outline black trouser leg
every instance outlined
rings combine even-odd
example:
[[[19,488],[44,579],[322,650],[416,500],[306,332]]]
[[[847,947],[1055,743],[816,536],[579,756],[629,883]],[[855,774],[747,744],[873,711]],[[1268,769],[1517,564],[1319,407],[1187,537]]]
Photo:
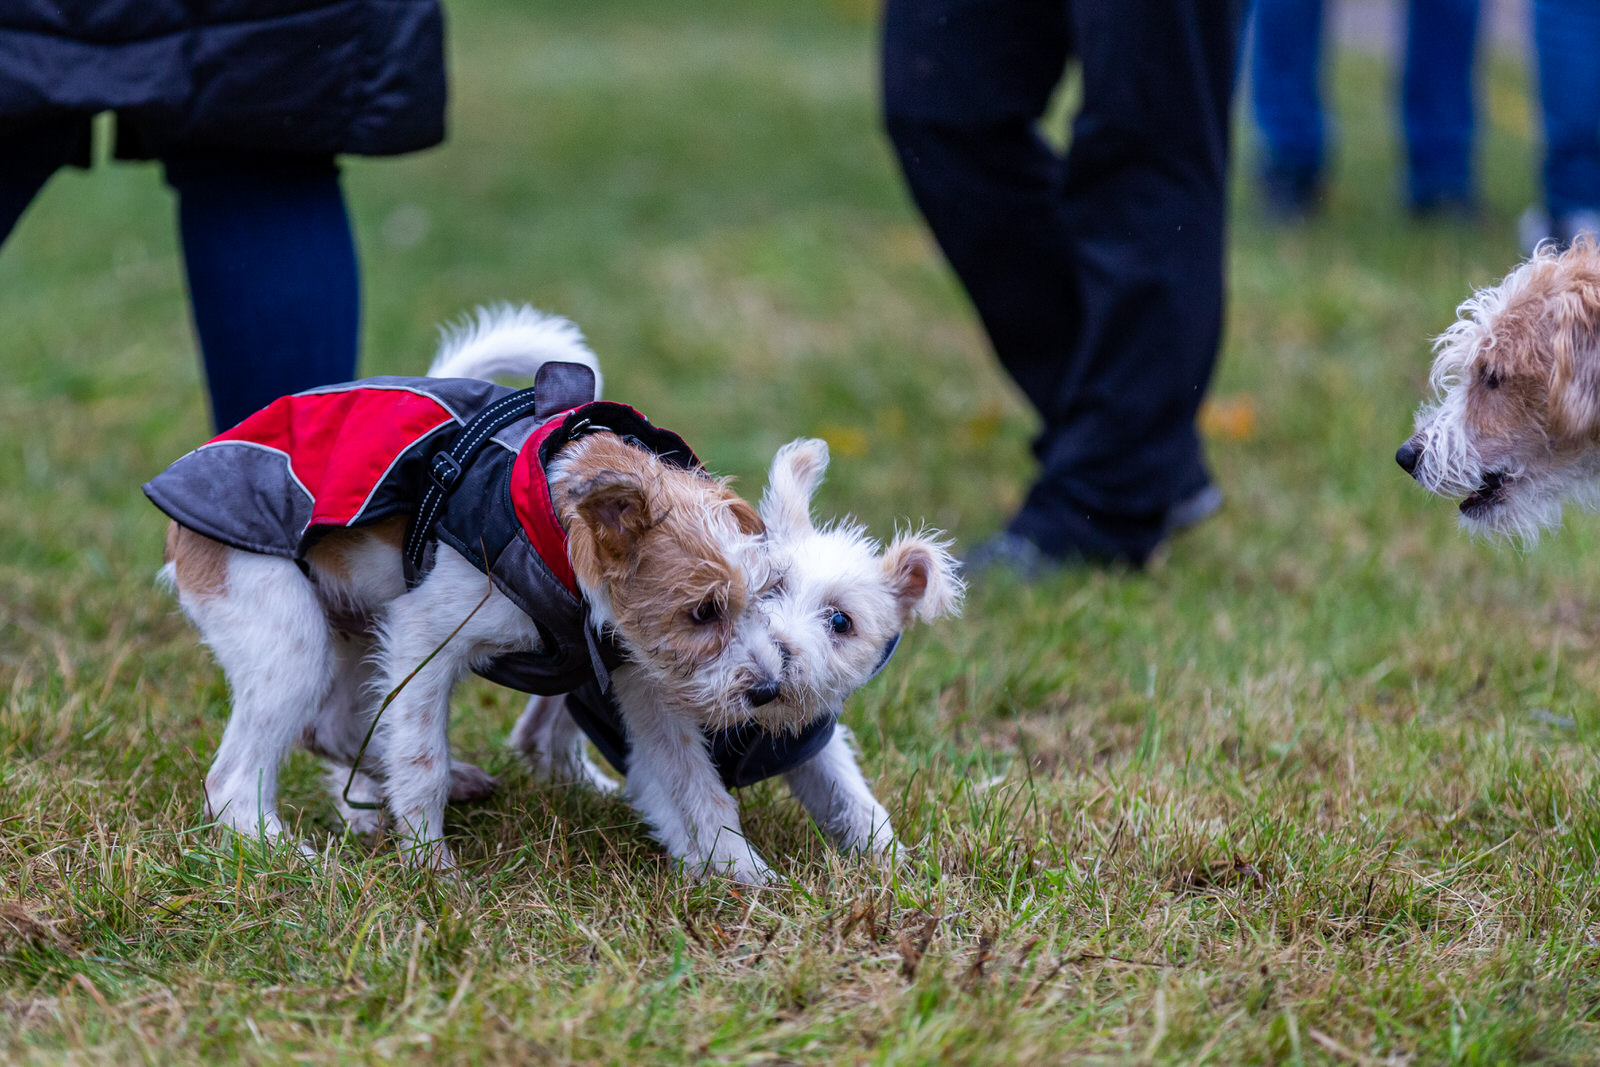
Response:
[[[1038,444],[1041,474],[1010,528],[1054,554],[1142,560],[1160,539],[1166,508],[1207,481],[1193,419],[1214,363],[1220,333],[1228,116],[1241,14],[1239,0],[1078,0],[1046,4],[1035,0],[891,0],[885,16],[885,108],[888,126],[915,197],[972,298],[1003,364],[1039,410],[1044,426]],[[1064,167],[1055,162],[1030,128],[1061,71],[1071,41],[1084,67],[1084,100]]]
[[[1059,201],[1063,162],[1033,129],[1062,73],[1069,54],[1067,15],[1062,0],[890,0],[885,9],[883,70],[885,123],[913,198],[973,302],[1002,364],[1036,409],[1047,409],[1058,389],[1064,345],[1077,326],[1072,239]]]
[[[50,177],[76,156],[83,146],[84,126],[82,119],[45,123],[0,135],[0,245],[4,242],[21,216]]]

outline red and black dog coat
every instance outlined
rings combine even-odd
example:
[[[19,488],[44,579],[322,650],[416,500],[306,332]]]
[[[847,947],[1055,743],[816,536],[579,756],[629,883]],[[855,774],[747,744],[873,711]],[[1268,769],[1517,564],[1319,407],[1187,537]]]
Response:
[[[680,436],[655,426],[629,406],[593,400],[595,379],[589,368],[567,362],[542,366],[532,389],[518,391],[477,379],[375,377],[283,397],[183,457],[143,487],[154,504],[180,524],[234,548],[304,561],[306,550],[330,529],[360,527],[397,514],[410,516],[406,545],[408,583],[414,584],[431,568],[434,546],[443,542],[467,559],[536,624],[542,649],[499,657],[477,673],[528,694],[568,694],[568,709],[609,763],[625,775],[628,749],[624,724],[607,691],[610,670],[624,660],[615,643],[591,627],[566,552],[566,537],[550,498],[546,471],[563,446],[586,433],[606,430],[680,468],[696,469],[700,462]],[[744,785],[787,771],[812,757],[833,735],[834,714],[795,734],[775,735],[752,723],[708,734],[708,745],[725,785]]]

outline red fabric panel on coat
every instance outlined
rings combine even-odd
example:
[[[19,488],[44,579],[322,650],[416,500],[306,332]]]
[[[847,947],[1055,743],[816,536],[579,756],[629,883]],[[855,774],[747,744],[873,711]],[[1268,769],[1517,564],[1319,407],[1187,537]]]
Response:
[[[315,500],[311,525],[347,526],[356,519],[375,486],[404,451],[429,432],[455,420],[451,413],[433,398],[403,389],[356,388],[280,398],[213,440],[246,440],[287,453],[292,471]]]
[[[567,537],[555,513],[544,468],[539,459],[539,451],[545,440],[564,423],[567,412],[549,419],[530,436],[515,460],[510,481],[510,494],[517,517],[530,542],[552,573],[570,593],[578,595],[576,579],[567,554]]]

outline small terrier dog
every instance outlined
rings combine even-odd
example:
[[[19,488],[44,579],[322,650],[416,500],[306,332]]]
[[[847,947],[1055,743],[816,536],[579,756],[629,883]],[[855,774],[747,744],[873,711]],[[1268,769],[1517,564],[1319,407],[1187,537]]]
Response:
[[[494,784],[474,768],[452,763],[448,746],[449,696],[464,674],[521,654],[542,668],[589,668],[598,634],[613,636],[625,655],[610,675],[636,750],[630,789],[674,855],[696,870],[747,872],[751,861],[744,841],[699,807],[700,783],[683,777],[703,743],[682,724],[741,717],[777,699],[787,657],[766,619],[773,572],[757,511],[696,465],[666,461],[677,441],[617,404],[581,403],[563,419],[528,417],[500,428],[482,443],[493,489],[445,506],[424,567],[410,566],[415,506],[390,500],[398,484],[426,485],[420,466],[442,478],[438,442],[473,428],[465,413],[512,401],[507,389],[453,376],[465,369],[519,365],[594,368],[595,360],[571,324],[524,309],[506,309],[448,337],[430,379],[372,379],[285,398],[177,462],[145,490],[172,518],[163,574],[228,677],[234,708],[206,781],[206,813],[239,833],[278,840],[285,830],[276,810],[278,766],[295,744],[360,773],[367,798],[382,795],[412,862],[439,870],[454,866],[442,832],[446,801],[485,794]],[[482,553],[450,523],[500,524],[502,539]],[[416,424],[376,458],[365,454],[403,418]],[[362,476],[351,485],[340,447],[360,453]],[[574,395],[570,376],[551,378],[553,394]],[[531,552],[552,543],[566,546],[563,559]],[[372,730],[378,694],[395,694]],[[640,442],[653,433],[671,439],[655,451]],[[587,627],[587,640],[560,631],[578,622]],[[580,400],[592,399],[594,377],[584,377]]]
[[[811,519],[812,498],[829,464],[826,442],[802,438],[783,447],[775,457],[760,508],[772,560],[773,578],[756,602],[783,654],[779,693],[771,702],[734,711],[774,734],[794,733],[839,714],[847,697],[878,672],[904,629],[915,619],[929,620],[959,611],[964,587],[946,541],[936,531],[900,535],[884,550],[858,524],[844,522],[818,528]],[[643,723],[630,740],[658,746],[647,777],[640,778],[630,762],[624,792],[675,856],[692,852],[697,827],[719,826],[734,838],[742,838],[736,802],[724,786],[706,751],[705,732],[729,725],[724,707],[662,715]],[[896,844],[888,814],[863,778],[845,725],[835,722],[831,735],[813,756],[783,771],[785,782],[811,815],[841,850],[883,855]],[[554,781],[578,781],[610,792],[615,786],[588,758],[582,733],[569,714],[565,696],[533,697],[513,731],[511,741],[541,776]],[[745,883],[770,882],[773,873],[754,849],[745,849],[731,872]],[[669,804],[657,769],[671,766],[678,793]]]
[[[1395,453],[1398,464],[1429,492],[1458,499],[1462,524],[1471,531],[1517,537],[1530,544],[1541,531],[1559,526],[1565,499],[1592,510],[1600,506],[1600,248],[1582,239],[1563,252],[1546,245],[1496,286],[1477,291],[1458,308],[1459,318],[1435,341],[1436,356],[1430,377],[1436,400],[1417,412],[1414,434]]]

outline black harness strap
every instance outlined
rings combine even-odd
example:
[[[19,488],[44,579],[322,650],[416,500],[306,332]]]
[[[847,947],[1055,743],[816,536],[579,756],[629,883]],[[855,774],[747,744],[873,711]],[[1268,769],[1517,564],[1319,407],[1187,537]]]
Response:
[[[435,453],[429,462],[429,478],[412,521],[405,546],[405,557],[414,573],[421,573],[426,549],[433,527],[446,500],[467,465],[496,432],[536,411],[538,401],[535,388],[526,388],[509,394],[484,408],[461,428],[450,448]]]
[[[798,733],[773,734],[755,722],[746,722],[724,729],[706,731],[706,743],[712,760],[725,787],[737,789],[791,770],[814,757],[831,739],[842,707],[805,725]],[[629,744],[623,716],[604,680],[604,673],[565,694],[566,709],[606,760],[620,774],[627,775]],[[590,639],[591,653],[597,661],[610,650],[621,653],[606,635]],[[871,676],[883,670],[901,639],[897,633],[885,646]],[[614,669],[621,661],[608,661],[606,665]]]

